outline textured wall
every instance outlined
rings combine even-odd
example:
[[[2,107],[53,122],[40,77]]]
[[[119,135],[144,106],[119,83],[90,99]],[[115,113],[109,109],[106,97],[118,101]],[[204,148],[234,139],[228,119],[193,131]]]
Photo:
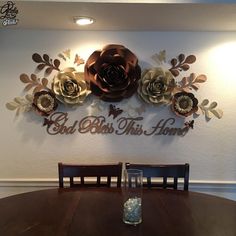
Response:
[[[236,111],[236,89],[235,60],[232,56],[236,54],[236,33],[166,32],[108,32],[60,31],[9,30],[0,30],[0,108],[1,121],[0,126],[1,134],[0,179],[29,178],[57,178],[57,162],[96,163],[122,162],[159,163],[176,163],[189,162],[191,166],[191,180],[221,181],[236,181],[236,161],[235,157],[236,149],[235,143],[236,137],[235,121]],[[33,73],[36,65],[30,58],[35,51],[41,54],[46,53],[55,58],[59,52],[68,48],[79,53],[85,60],[93,51],[111,43],[123,44],[138,56],[142,68],[154,66],[155,62],[149,57],[160,50],[166,49],[168,58],[176,57],[181,52],[187,54],[196,54],[197,61],[188,72],[203,73],[207,75],[208,81],[202,85],[197,93],[197,97],[200,101],[207,97],[211,101],[216,100],[224,111],[224,117],[220,120],[214,117],[208,123],[202,115],[195,120],[195,127],[185,137],[155,136],[146,137],[140,136],[129,136],[80,134],[51,136],[46,133],[46,129],[42,125],[42,119],[31,113],[26,113],[15,118],[14,112],[8,111],[5,107],[6,102],[17,96],[21,96],[24,86],[18,78],[21,73]],[[144,124],[149,125],[162,118],[175,117],[177,124],[182,124],[181,119],[174,116],[168,109],[148,107],[143,115],[145,119]],[[80,119],[88,114],[89,101],[86,105],[75,110],[68,110],[71,120]],[[127,107],[127,103],[134,106],[138,105],[136,99],[132,98],[131,100],[122,102],[119,107]],[[103,106],[104,111],[99,114],[107,115],[108,104]]]

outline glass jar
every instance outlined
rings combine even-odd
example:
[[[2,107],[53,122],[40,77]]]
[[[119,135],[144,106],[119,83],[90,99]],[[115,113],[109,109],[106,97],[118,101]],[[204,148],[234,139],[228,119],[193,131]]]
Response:
[[[141,170],[135,169],[128,169],[124,170],[124,176],[123,197],[123,222],[127,224],[134,225],[140,224],[142,221],[142,195],[143,177],[143,173]]]

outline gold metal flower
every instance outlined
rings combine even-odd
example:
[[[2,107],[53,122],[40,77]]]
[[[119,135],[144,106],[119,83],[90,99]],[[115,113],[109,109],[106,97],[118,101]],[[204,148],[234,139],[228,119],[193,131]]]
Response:
[[[56,94],[56,98],[60,101],[65,104],[73,105],[78,104],[76,105],[82,104],[87,96],[90,92],[87,88],[86,83],[84,79],[84,73],[80,72],[78,72],[73,68],[66,68],[66,69],[58,73],[54,78],[52,85],[52,89],[55,94]]]
[[[155,104],[155,105],[166,104],[170,102],[172,97],[172,92],[174,88],[176,85],[175,80],[172,75],[169,71],[166,71],[159,67],[155,68],[154,68],[146,70],[142,73],[142,77],[139,84],[138,93],[140,96],[145,102]]]
[[[173,100],[172,104],[172,108],[173,110],[176,114],[177,115],[185,117],[189,116],[196,112],[198,109],[198,101],[195,97],[194,94],[186,92],[180,92],[175,94]]]
[[[36,92],[34,95],[33,103],[32,105],[37,112],[42,116],[47,116],[56,110],[56,109],[58,105],[54,94],[48,91],[39,91],[41,92]]]

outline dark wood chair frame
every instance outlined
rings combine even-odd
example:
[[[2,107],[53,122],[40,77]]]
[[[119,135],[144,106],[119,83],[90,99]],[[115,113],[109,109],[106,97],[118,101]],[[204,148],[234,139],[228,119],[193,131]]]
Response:
[[[125,168],[128,169],[138,169],[143,171],[143,177],[147,179],[147,181],[143,183],[143,186],[149,188],[157,187],[158,188],[165,188],[163,189],[169,188],[178,189],[178,180],[179,178],[183,178],[184,183],[183,184],[183,189],[187,191],[189,186],[189,164],[187,163],[183,164],[163,165],[141,164],[135,164],[125,163]],[[163,182],[156,182],[151,180],[154,178],[163,178]],[[168,183],[168,178],[173,178],[173,181],[169,182]]]
[[[111,187],[112,185],[112,177],[117,177],[116,184],[117,187],[121,187],[122,167],[122,163],[120,162],[117,164],[112,164],[90,165],[82,165],[72,164],[58,163],[59,185],[60,189],[64,187],[64,178],[69,178],[70,182],[70,187]],[[95,182],[87,181],[84,179],[87,177],[93,177],[97,180]],[[78,176],[80,180],[79,183],[75,183],[74,178],[77,178]],[[103,177],[107,177],[106,181],[101,181],[102,176]]]

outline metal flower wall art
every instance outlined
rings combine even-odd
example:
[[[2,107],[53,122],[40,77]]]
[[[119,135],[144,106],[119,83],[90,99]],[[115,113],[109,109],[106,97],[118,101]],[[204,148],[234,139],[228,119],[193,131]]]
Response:
[[[138,60],[136,56],[128,49],[123,46],[119,45],[109,45],[105,47],[104,46],[103,50],[93,52],[91,56],[88,59],[85,65],[85,79],[89,87],[94,95],[98,96],[101,100],[109,102],[118,102],[125,98],[131,97],[137,90],[138,86],[138,82],[140,78],[141,74],[141,69],[138,64]]]
[[[158,54],[154,54],[153,58],[159,66],[154,68],[146,69],[142,72],[142,76],[139,83],[138,94],[146,103],[156,105],[169,105],[174,113],[178,116],[185,118],[190,116],[193,114],[199,115],[201,113],[205,115],[207,119],[210,119],[213,115],[220,119],[223,115],[223,111],[220,109],[216,109],[217,103],[215,102],[209,103],[208,99],[204,99],[200,104],[192,91],[196,92],[200,88],[200,84],[206,82],[207,76],[203,74],[197,75],[194,73],[189,73],[191,75],[182,77],[181,73],[189,70],[191,65],[196,61],[196,57],[193,55],[186,56],[183,54],[179,54],[177,58],[170,59],[170,68],[165,69],[163,65],[166,60],[166,56],[165,49]]]
[[[16,111],[16,116],[21,112],[27,112],[33,110],[40,116],[48,117],[59,109],[62,105],[77,107],[86,104],[85,101],[91,96],[90,102],[94,98],[108,103],[109,116],[116,117],[126,110],[117,108],[118,103],[125,99],[129,99],[136,94],[141,104],[136,110],[139,115],[145,111],[144,103],[146,106],[167,106],[176,116],[184,118],[190,117],[194,114],[198,115],[203,114],[208,120],[214,116],[220,119],[223,115],[222,110],[218,109],[215,101],[210,103],[208,99],[204,99],[201,103],[197,100],[196,94],[201,84],[205,83],[207,79],[206,75],[191,73],[187,76],[182,76],[183,72],[186,74],[190,67],[196,60],[195,55],[187,55],[181,54],[167,62],[165,49],[152,57],[156,62],[158,66],[141,70],[138,60],[135,54],[125,47],[121,45],[110,44],[106,46],[101,50],[94,51],[88,58],[86,62],[77,54],[72,57],[70,49],[58,54],[58,59],[53,59],[47,54],[41,55],[37,53],[32,54],[32,58],[36,65],[35,73],[28,75],[24,73],[20,75],[20,81],[25,85],[24,90],[27,94],[23,97],[17,97],[6,104],[7,109]],[[70,61],[73,66],[62,68],[62,61]],[[193,120],[185,122],[185,126],[193,128]],[[83,66],[85,63],[83,73],[77,70]],[[40,73],[44,73],[43,78],[36,76]]]

